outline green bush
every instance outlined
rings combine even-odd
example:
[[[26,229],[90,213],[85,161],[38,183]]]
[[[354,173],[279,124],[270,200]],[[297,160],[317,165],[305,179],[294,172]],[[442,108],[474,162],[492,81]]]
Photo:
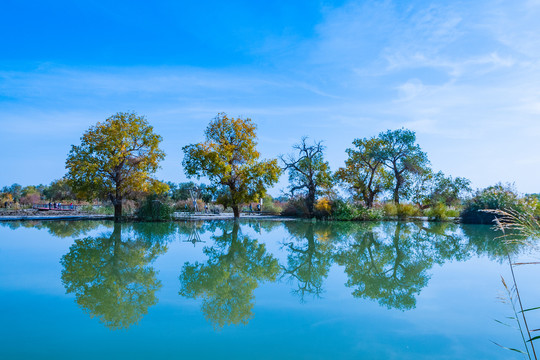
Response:
[[[407,203],[403,204],[386,203],[383,207],[383,212],[385,217],[394,217],[396,216],[401,219],[405,219],[409,217],[416,216],[421,216],[422,214],[420,209],[416,205]]]
[[[81,211],[94,214],[105,215],[113,215],[114,213],[114,207],[111,205],[94,205],[88,204],[90,205],[83,205],[80,209]]]
[[[436,205],[426,211],[425,214],[430,220],[439,221],[444,221],[448,220],[448,210],[446,206],[442,203],[437,203]]]
[[[279,214],[282,210],[281,207],[276,204],[271,196],[267,195],[263,198],[263,203],[262,210],[263,212],[267,212]]]
[[[376,221],[384,219],[385,213],[383,208],[370,208],[358,207],[358,214],[356,217],[357,220],[372,221]]]
[[[453,218],[461,216],[460,215],[460,211],[456,209],[449,208],[448,210],[447,208],[446,215],[449,217],[453,217]]]
[[[137,211],[136,216],[139,220],[144,221],[163,221],[170,220],[171,216],[173,212],[173,207],[162,201],[157,199],[156,196],[148,196],[143,202]]]
[[[512,209],[519,210],[525,206],[524,202],[520,200],[514,189],[509,185],[498,184],[478,191],[473,198],[467,201],[461,214],[461,220],[463,223],[482,224],[492,224],[495,216],[490,213],[484,212],[481,210],[492,209],[508,210]]]
[[[354,205],[341,199],[337,199],[331,202],[331,207],[330,218],[334,220],[347,221],[353,220],[357,218],[358,212]]]
[[[332,201],[332,205],[330,219],[334,220],[345,221],[357,220],[360,221],[375,221],[380,220],[384,218],[384,213],[383,209],[379,208],[367,208],[359,204],[356,204],[339,199]]]
[[[421,212],[418,207],[413,204],[398,204],[397,207],[397,216],[401,219],[403,219],[414,216],[420,216]]]
[[[383,212],[386,217],[390,217],[397,216],[398,210],[396,204],[392,203],[385,203],[383,206]]]

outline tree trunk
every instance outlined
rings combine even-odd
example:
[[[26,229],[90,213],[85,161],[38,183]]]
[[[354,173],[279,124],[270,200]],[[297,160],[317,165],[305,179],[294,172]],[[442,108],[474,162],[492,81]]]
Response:
[[[117,223],[121,221],[122,215],[122,198],[118,196],[113,196],[110,192],[109,194],[109,198],[112,203],[114,207],[114,221]],[[117,193],[118,195],[118,190]]]
[[[237,205],[233,205],[232,207],[234,215],[234,218],[239,218],[240,215],[239,210],[239,206]]]
[[[314,216],[315,193],[315,189],[311,187],[310,186],[306,199],[306,205],[308,212],[308,216],[311,218],[315,217]]]
[[[399,191],[402,185],[402,180],[400,175],[396,175],[396,185],[393,194],[393,199],[395,204],[398,205],[399,203]]]
[[[122,216],[122,202],[120,199],[119,201],[117,200],[114,204],[114,221],[118,223],[119,222],[121,222]]]
[[[370,192],[368,197],[367,198],[366,203],[366,207],[368,208],[372,208],[373,206],[374,199],[375,195],[375,192]]]

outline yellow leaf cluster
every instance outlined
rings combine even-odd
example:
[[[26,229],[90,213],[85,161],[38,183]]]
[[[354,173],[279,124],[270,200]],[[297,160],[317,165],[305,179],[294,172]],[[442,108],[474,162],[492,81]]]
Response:
[[[331,204],[329,199],[325,197],[323,198],[321,198],[316,202],[315,207],[316,210],[322,212],[330,213],[331,209]]]
[[[81,138],[81,144],[77,146],[73,145],[66,161],[67,179],[69,183],[78,194],[90,198],[101,197],[111,197],[119,199],[137,192],[158,191],[166,191],[164,185],[157,182],[150,176],[159,168],[159,163],[165,156],[164,152],[159,149],[159,144],[162,140],[161,136],[155,134],[145,118],[134,113],[124,113],[120,112],[97,124],[85,132]]]

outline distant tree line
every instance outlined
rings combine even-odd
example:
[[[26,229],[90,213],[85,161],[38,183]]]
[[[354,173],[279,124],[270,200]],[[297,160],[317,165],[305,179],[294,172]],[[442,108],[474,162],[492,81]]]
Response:
[[[275,208],[282,208],[286,214],[310,217],[323,217],[343,220],[376,218],[384,200],[386,214],[416,214],[428,211],[443,219],[447,209],[461,207],[473,192],[469,180],[462,177],[453,177],[432,169],[427,155],[416,141],[416,133],[407,129],[387,130],[375,136],[355,139],[346,151],[347,155],[344,165],[333,172],[325,158],[325,147],[322,141],[310,141],[306,136],[293,146],[292,153],[273,159],[262,159],[257,149],[256,125],[251,119],[232,118],[221,112],[211,121],[204,132],[205,141],[183,146],[183,169],[188,178],[204,179],[208,184],[162,182],[153,177],[165,155],[159,147],[162,137],[156,134],[144,116],[133,113],[118,113],[91,127],[82,135],[80,145],[73,145],[66,161],[67,174],[61,179],[53,181],[50,185],[22,186],[15,184],[3,188],[0,195],[3,204],[15,203],[30,204],[44,200],[55,201],[66,200],[109,201],[114,205],[115,220],[121,220],[123,203],[129,199],[141,200],[148,196],[171,202],[191,201],[192,195],[206,203],[213,202],[232,209],[237,218],[243,205],[261,201]],[[275,184],[283,172],[287,172],[289,183],[287,193],[277,202],[266,194],[267,189]]]

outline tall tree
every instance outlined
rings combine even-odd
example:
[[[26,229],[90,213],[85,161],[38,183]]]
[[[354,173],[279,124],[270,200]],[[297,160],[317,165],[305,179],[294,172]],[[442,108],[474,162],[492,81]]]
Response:
[[[251,119],[230,118],[224,113],[220,113],[210,123],[205,132],[206,142],[183,146],[184,157],[183,164],[186,174],[190,177],[194,176],[199,179],[204,176],[208,178],[214,191],[217,195],[217,202],[226,207],[232,207],[235,218],[239,218],[239,206],[243,203],[257,200],[266,193],[266,188],[276,183],[281,172],[276,159],[259,161],[260,154],[256,149],[256,126]]]
[[[416,137],[415,132],[404,128],[396,130],[379,133],[379,138],[384,144],[379,154],[380,159],[394,175],[394,180],[393,199],[396,204],[399,204],[401,194],[406,190],[407,180],[411,174],[422,172],[429,165],[429,161],[425,152],[423,152],[418,144],[416,144]]]
[[[297,150],[297,155],[281,156],[281,160],[284,164],[285,169],[289,172],[290,191],[293,196],[299,193],[305,196],[305,201],[309,217],[314,217],[314,206],[317,196],[321,194],[323,190],[329,190],[332,186],[332,177],[328,163],[324,158],[324,147],[321,141],[315,141],[313,145],[306,144],[307,137],[303,137],[300,144],[293,145],[293,149]]]
[[[16,202],[20,202],[19,201],[22,196],[22,186],[16,183],[15,183],[10,186],[4,186],[2,190],[2,193],[11,195],[12,201]]]
[[[453,178],[450,176],[446,176],[440,171],[434,175],[434,184],[430,196],[430,201],[433,205],[439,202],[446,204],[448,206],[453,206],[457,205],[473,191],[470,185],[470,180],[462,177],[457,177]]]
[[[62,178],[54,181],[48,186],[43,189],[43,194],[45,198],[51,200],[55,201],[60,200],[64,200],[68,199],[71,200],[75,199],[75,195],[71,187],[66,179]]]
[[[348,158],[345,163],[345,167],[338,169],[335,175],[336,179],[347,186],[349,190],[354,196],[363,200],[367,207],[371,208],[377,195],[383,191],[391,187],[392,183],[391,175],[384,167],[384,160],[379,156],[383,147],[383,141],[377,138],[366,138],[362,139],[354,139],[353,144],[357,149],[347,149]]]
[[[73,145],[66,161],[68,183],[79,195],[89,199],[100,198],[109,198],[113,204],[115,211],[115,221],[120,221],[122,214],[122,203],[124,199],[138,192],[154,192],[158,193],[167,191],[167,185],[150,177],[158,168],[159,161],[164,160],[165,154],[158,147],[162,137],[156,134],[145,118],[134,113],[125,113],[119,112],[103,122],[89,128],[81,138],[81,144],[77,146]]]

